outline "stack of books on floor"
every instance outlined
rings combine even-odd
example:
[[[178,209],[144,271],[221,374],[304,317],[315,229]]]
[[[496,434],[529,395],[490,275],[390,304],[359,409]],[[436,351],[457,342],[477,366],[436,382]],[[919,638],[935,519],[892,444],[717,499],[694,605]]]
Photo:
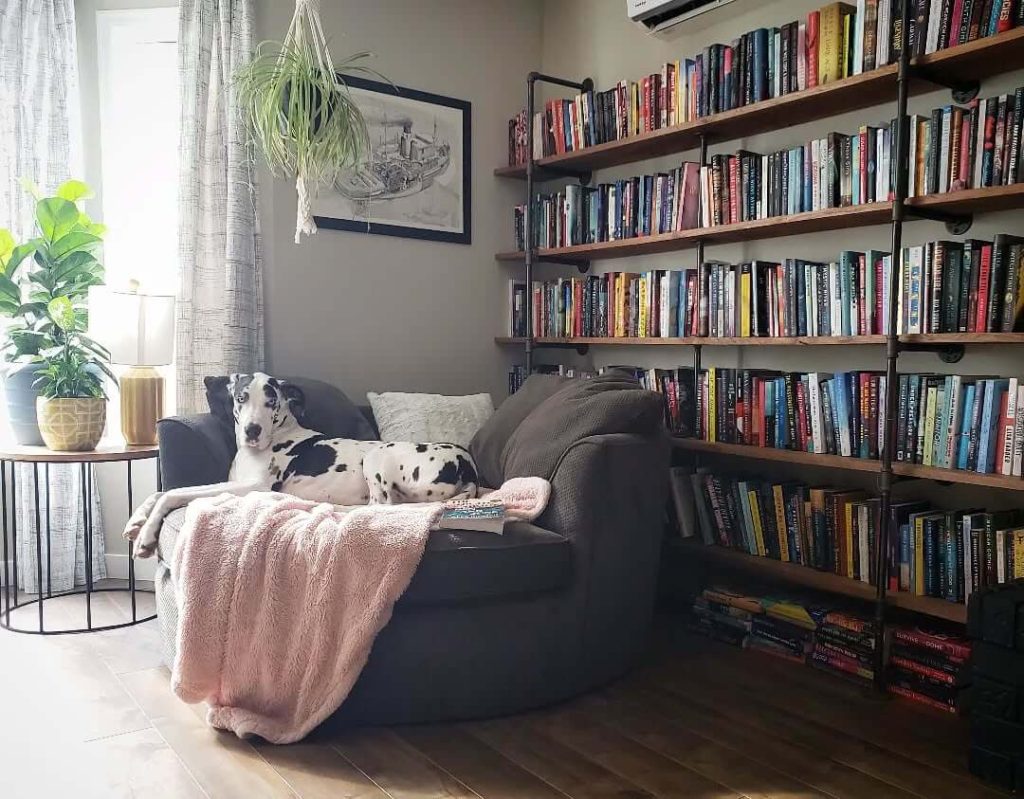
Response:
[[[672,471],[673,494],[683,537],[699,537],[704,544],[721,546],[753,555],[806,566],[868,584],[876,585],[874,552],[880,523],[878,498],[860,489],[813,486],[796,481],[777,481],[741,478],[704,470],[676,469]],[[1024,514],[1019,510],[939,509],[922,500],[894,499],[889,508],[889,523],[892,531],[887,555],[887,590],[963,603],[976,591],[1024,577]]]
[[[831,610],[821,619],[815,632],[815,642],[811,657],[811,665],[821,670],[866,684],[874,680],[876,636],[876,623],[859,614]]]
[[[561,191],[550,194],[538,194],[532,204],[533,246],[537,248],[553,248],[620,240],[697,228],[699,205],[699,166],[694,162],[683,162],[681,166],[670,171],[621,179],[591,187],[571,183]],[[526,205],[517,205],[513,211],[515,247],[524,251],[526,242]]]
[[[752,261],[734,264],[709,260],[696,268],[651,270],[644,273],[618,272],[534,282],[528,299],[525,282],[510,279],[509,314],[511,336],[526,335],[526,302],[533,301],[533,335],[545,337],[749,337],[878,335],[887,333],[892,260],[887,252],[844,250],[832,262],[790,258],[780,262]],[[993,240],[935,241],[902,249],[898,267],[897,334],[996,332],[1024,331],[1024,238],[998,233]]]
[[[949,712],[958,712],[969,680],[968,662],[972,649],[971,641],[967,637],[912,627],[898,626],[889,629],[886,683],[888,692]]]
[[[680,124],[857,75],[898,61],[900,41],[900,5],[886,0],[862,0],[856,6],[833,2],[801,19],[777,27],[753,29],[727,44],[710,44],[692,57],[668,62],[657,71],[634,82],[622,80],[607,90],[582,92],[574,97],[548,101],[533,119],[534,158],[539,159]],[[1015,0],[917,0],[908,34],[912,55],[918,56],[1004,32],[1024,22],[1024,6]],[[509,164],[526,162],[526,111],[509,121]]]
[[[733,645],[754,650],[795,663],[805,664],[865,684],[873,680],[874,623],[864,615],[848,609],[822,605],[795,595],[749,595],[722,587],[705,588],[693,604],[693,628],[701,633]]]

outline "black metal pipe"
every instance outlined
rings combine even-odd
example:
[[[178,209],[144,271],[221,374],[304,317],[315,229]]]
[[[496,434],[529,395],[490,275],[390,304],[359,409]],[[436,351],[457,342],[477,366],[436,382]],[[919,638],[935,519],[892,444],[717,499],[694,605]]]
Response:
[[[897,394],[898,388],[897,363],[900,352],[900,344],[897,334],[897,326],[899,315],[898,292],[908,170],[908,121],[907,109],[910,75],[909,31],[910,19],[910,3],[903,3],[900,34],[900,53],[897,80],[897,106],[895,140],[895,182],[892,209],[891,248],[891,264],[889,283],[888,328],[886,339],[886,391],[884,412],[885,426],[885,440],[880,455],[879,498],[879,519],[877,527],[875,559],[876,594],[875,610],[876,638],[874,665],[875,685],[882,690],[885,685],[883,639],[886,616],[886,598],[889,575],[889,548],[894,532],[890,527],[893,453],[897,428]]]
[[[539,73],[531,72],[527,81],[527,117],[526,204],[524,217],[525,231],[525,271],[526,293],[525,369],[526,379],[532,374],[533,362],[534,326],[533,317],[533,255],[534,251],[533,230],[534,226],[533,215],[534,172],[535,168],[534,147],[535,81],[542,77]]]
[[[44,632],[44,616],[42,562],[42,541],[39,476],[39,463],[32,463],[34,498],[35,536],[36,540],[36,563],[38,620],[39,632]]]
[[[136,580],[135,575],[133,551],[133,542],[129,539],[128,546],[128,575],[130,596],[133,622],[137,621]],[[129,517],[133,512],[133,494],[132,471],[132,460],[126,461],[127,473],[127,493],[128,509]]]
[[[532,87],[534,83],[538,81],[551,84],[575,89],[582,92],[587,90],[587,81],[578,82],[553,76],[534,71],[529,73],[527,77],[528,85]],[[532,126],[532,116],[528,121]]]
[[[0,461],[0,514],[2,526],[0,530],[0,544],[2,544],[3,572],[4,606],[5,623],[8,627],[10,623],[11,595],[11,589],[9,569],[8,526],[8,515],[9,509],[7,499],[7,461]]]

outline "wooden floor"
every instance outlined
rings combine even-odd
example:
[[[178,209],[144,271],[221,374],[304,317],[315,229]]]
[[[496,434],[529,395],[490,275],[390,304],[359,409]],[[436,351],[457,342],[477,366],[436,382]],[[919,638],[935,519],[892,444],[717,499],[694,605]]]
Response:
[[[621,799],[638,797],[761,798],[830,797],[972,799],[1003,796],[970,779],[965,769],[965,731],[962,721],[897,701],[880,698],[816,671],[677,632],[678,621],[665,619],[657,650],[637,672],[607,689],[542,712],[484,722],[385,729],[361,729],[285,747],[243,741],[206,727],[202,708],[181,703],[170,692],[168,671],[161,665],[156,622],[104,633],[43,638],[0,631],[0,797],[129,797],[189,799],[196,797],[339,799],[423,799],[427,797]]]

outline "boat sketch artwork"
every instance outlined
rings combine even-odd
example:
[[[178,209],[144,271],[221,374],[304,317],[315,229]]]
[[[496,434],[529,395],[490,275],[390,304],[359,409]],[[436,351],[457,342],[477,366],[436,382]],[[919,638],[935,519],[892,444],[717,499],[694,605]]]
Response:
[[[318,224],[324,227],[469,243],[469,103],[368,81],[352,81],[349,90],[366,119],[370,145],[361,163],[339,173],[333,185],[322,190],[315,206]]]
[[[412,120],[407,117],[389,121],[385,113],[378,141],[371,144],[369,158],[351,170],[347,170],[340,175],[335,184],[338,191],[352,201],[389,200],[407,196],[429,188],[434,177],[443,174],[450,164],[451,144],[446,141],[438,141],[436,119],[430,138],[414,131]]]

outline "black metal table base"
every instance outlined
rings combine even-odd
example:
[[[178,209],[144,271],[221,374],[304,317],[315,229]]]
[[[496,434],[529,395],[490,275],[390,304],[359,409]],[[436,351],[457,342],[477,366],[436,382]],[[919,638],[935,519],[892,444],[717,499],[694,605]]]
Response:
[[[137,588],[132,541],[127,543],[128,585],[124,587],[95,587],[93,565],[94,514],[93,499],[94,476],[92,462],[68,463],[69,469],[78,466],[82,501],[81,520],[83,527],[85,570],[85,586],[53,593],[51,569],[52,517],[50,506],[50,463],[31,462],[24,464],[31,468],[32,495],[34,499],[36,564],[36,599],[18,599],[19,578],[18,545],[17,466],[25,461],[0,460],[0,558],[3,564],[0,615],[0,628],[26,634],[53,635],[94,632],[122,628],[156,619],[156,613],[139,617],[137,593],[154,594],[152,590]],[[48,601],[62,599],[69,596],[85,596],[86,627],[55,629],[46,627],[44,607]],[[127,593],[130,597],[130,618],[120,623],[97,625],[93,622],[92,597],[98,593]],[[11,612],[34,606],[38,606],[38,623],[29,627],[12,624]],[[126,460],[127,476],[127,496],[129,513],[133,507],[132,460]],[[40,499],[45,496],[45,525]],[[45,530],[45,574],[44,569],[43,536]],[[39,480],[42,465],[43,481]],[[157,460],[157,473],[159,482],[159,464]]]

